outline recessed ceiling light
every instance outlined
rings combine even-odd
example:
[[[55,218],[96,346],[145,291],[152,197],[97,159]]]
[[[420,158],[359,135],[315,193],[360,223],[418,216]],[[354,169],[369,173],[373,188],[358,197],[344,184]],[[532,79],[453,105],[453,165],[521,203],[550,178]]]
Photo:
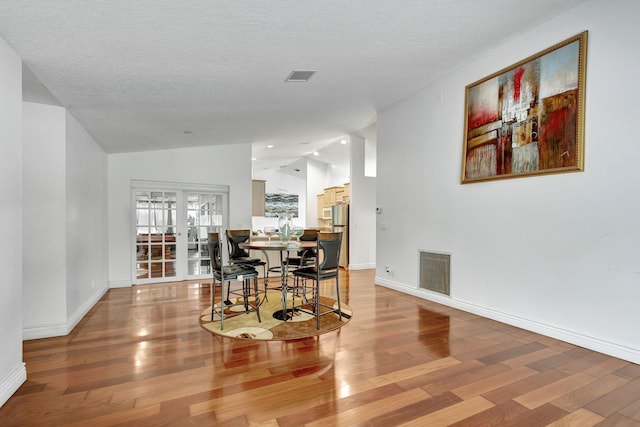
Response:
[[[254,157],[250,159],[253,161],[256,161],[258,159]]]
[[[293,70],[285,80],[285,82],[306,82],[318,71],[306,70]]]
[[[267,148],[270,149],[274,147],[274,145],[273,144],[267,145],[266,149]]]
[[[319,152],[318,151],[314,151],[313,154],[315,156],[319,156]]]
[[[341,139],[340,142],[342,145],[348,144],[347,143],[346,139]]]

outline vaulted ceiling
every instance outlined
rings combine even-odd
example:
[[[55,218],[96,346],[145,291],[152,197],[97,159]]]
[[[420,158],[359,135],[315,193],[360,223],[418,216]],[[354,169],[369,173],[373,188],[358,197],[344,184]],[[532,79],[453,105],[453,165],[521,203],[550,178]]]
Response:
[[[53,1],[1,0],[0,5],[0,35],[18,54],[26,65],[24,100],[58,104],[66,107],[108,153],[114,153],[217,144],[252,143],[258,151],[270,144],[290,147],[290,153],[305,154],[348,133],[362,129],[376,122],[376,112],[411,94],[514,34],[535,26],[584,0],[300,0],[59,0]],[[317,70],[307,83],[284,82],[292,70]]]

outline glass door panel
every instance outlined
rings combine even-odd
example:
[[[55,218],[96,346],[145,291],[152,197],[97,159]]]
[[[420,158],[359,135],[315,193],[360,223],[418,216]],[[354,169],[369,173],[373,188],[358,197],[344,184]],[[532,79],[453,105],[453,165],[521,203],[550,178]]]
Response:
[[[189,278],[193,278],[211,274],[210,261],[207,244],[209,232],[220,232],[223,224],[223,210],[224,198],[222,194],[211,193],[207,192],[186,192],[186,216],[187,238],[187,274]]]
[[[136,190],[135,195],[136,247],[136,279],[159,279],[176,276],[176,260],[177,252],[176,241],[177,193],[168,191],[152,191]]]

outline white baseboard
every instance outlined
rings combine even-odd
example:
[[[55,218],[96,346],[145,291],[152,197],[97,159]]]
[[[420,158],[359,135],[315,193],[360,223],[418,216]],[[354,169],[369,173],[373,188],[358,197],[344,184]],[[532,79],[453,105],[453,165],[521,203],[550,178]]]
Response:
[[[110,281],[109,284],[109,288],[119,288],[132,287],[132,282],[129,280],[122,280],[118,281]]]
[[[348,267],[349,270],[358,270],[375,269],[376,266],[375,263],[371,264],[372,263],[352,264],[350,263]]]
[[[67,323],[68,327],[68,333],[72,331],[75,327],[84,317],[91,309],[102,297],[108,290],[108,288],[104,288],[98,290],[81,306],[76,310],[70,318]]]
[[[4,405],[9,399],[27,379],[26,367],[24,363],[21,363],[13,369],[5,378],[0,381],[0,407]]]
[[[640,349],[628,347],[575,332],[555,327],[530,319],[522,318],[480,306],[457,300],[445,295],[423,289],[412,287],[380,277],[375,277],[375,283],[379,285],[421,298],[507,324],[547,336],[598,352],[629,361],[640,365]]]
[[[69,332],[67,325],[67,323],[53,323],[49,324],[44,324],[24,326],[23,329],[23,340],[30,340],[34,339],[47,338],[67,335]]]
[[[45,338],[68,335],[80,321],[108,290],[107,288],[98,290],[80,307],[76,311],[66,322],[62,322],[49,324],[31,325],[23,326],[23,340],[27,340]]]

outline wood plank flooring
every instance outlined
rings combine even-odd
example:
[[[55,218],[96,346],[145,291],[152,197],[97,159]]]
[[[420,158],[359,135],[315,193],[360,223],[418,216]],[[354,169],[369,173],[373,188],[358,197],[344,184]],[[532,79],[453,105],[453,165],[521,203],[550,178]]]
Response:
[[[210,303],[208,283],[182,282],[110,290],[69,336],[24,342],[24,355],[29,379],[0,410],[0,425],[5,426],[257,426],[301,427],[305,426],[640,426],[640,366],[618,359],[374,285],[373,270],[341,272],[342,298],[354,311],[354,318],[339,331],[312,338],[286,342],[255,342],[218,338],[200,328],[197,315]]]

